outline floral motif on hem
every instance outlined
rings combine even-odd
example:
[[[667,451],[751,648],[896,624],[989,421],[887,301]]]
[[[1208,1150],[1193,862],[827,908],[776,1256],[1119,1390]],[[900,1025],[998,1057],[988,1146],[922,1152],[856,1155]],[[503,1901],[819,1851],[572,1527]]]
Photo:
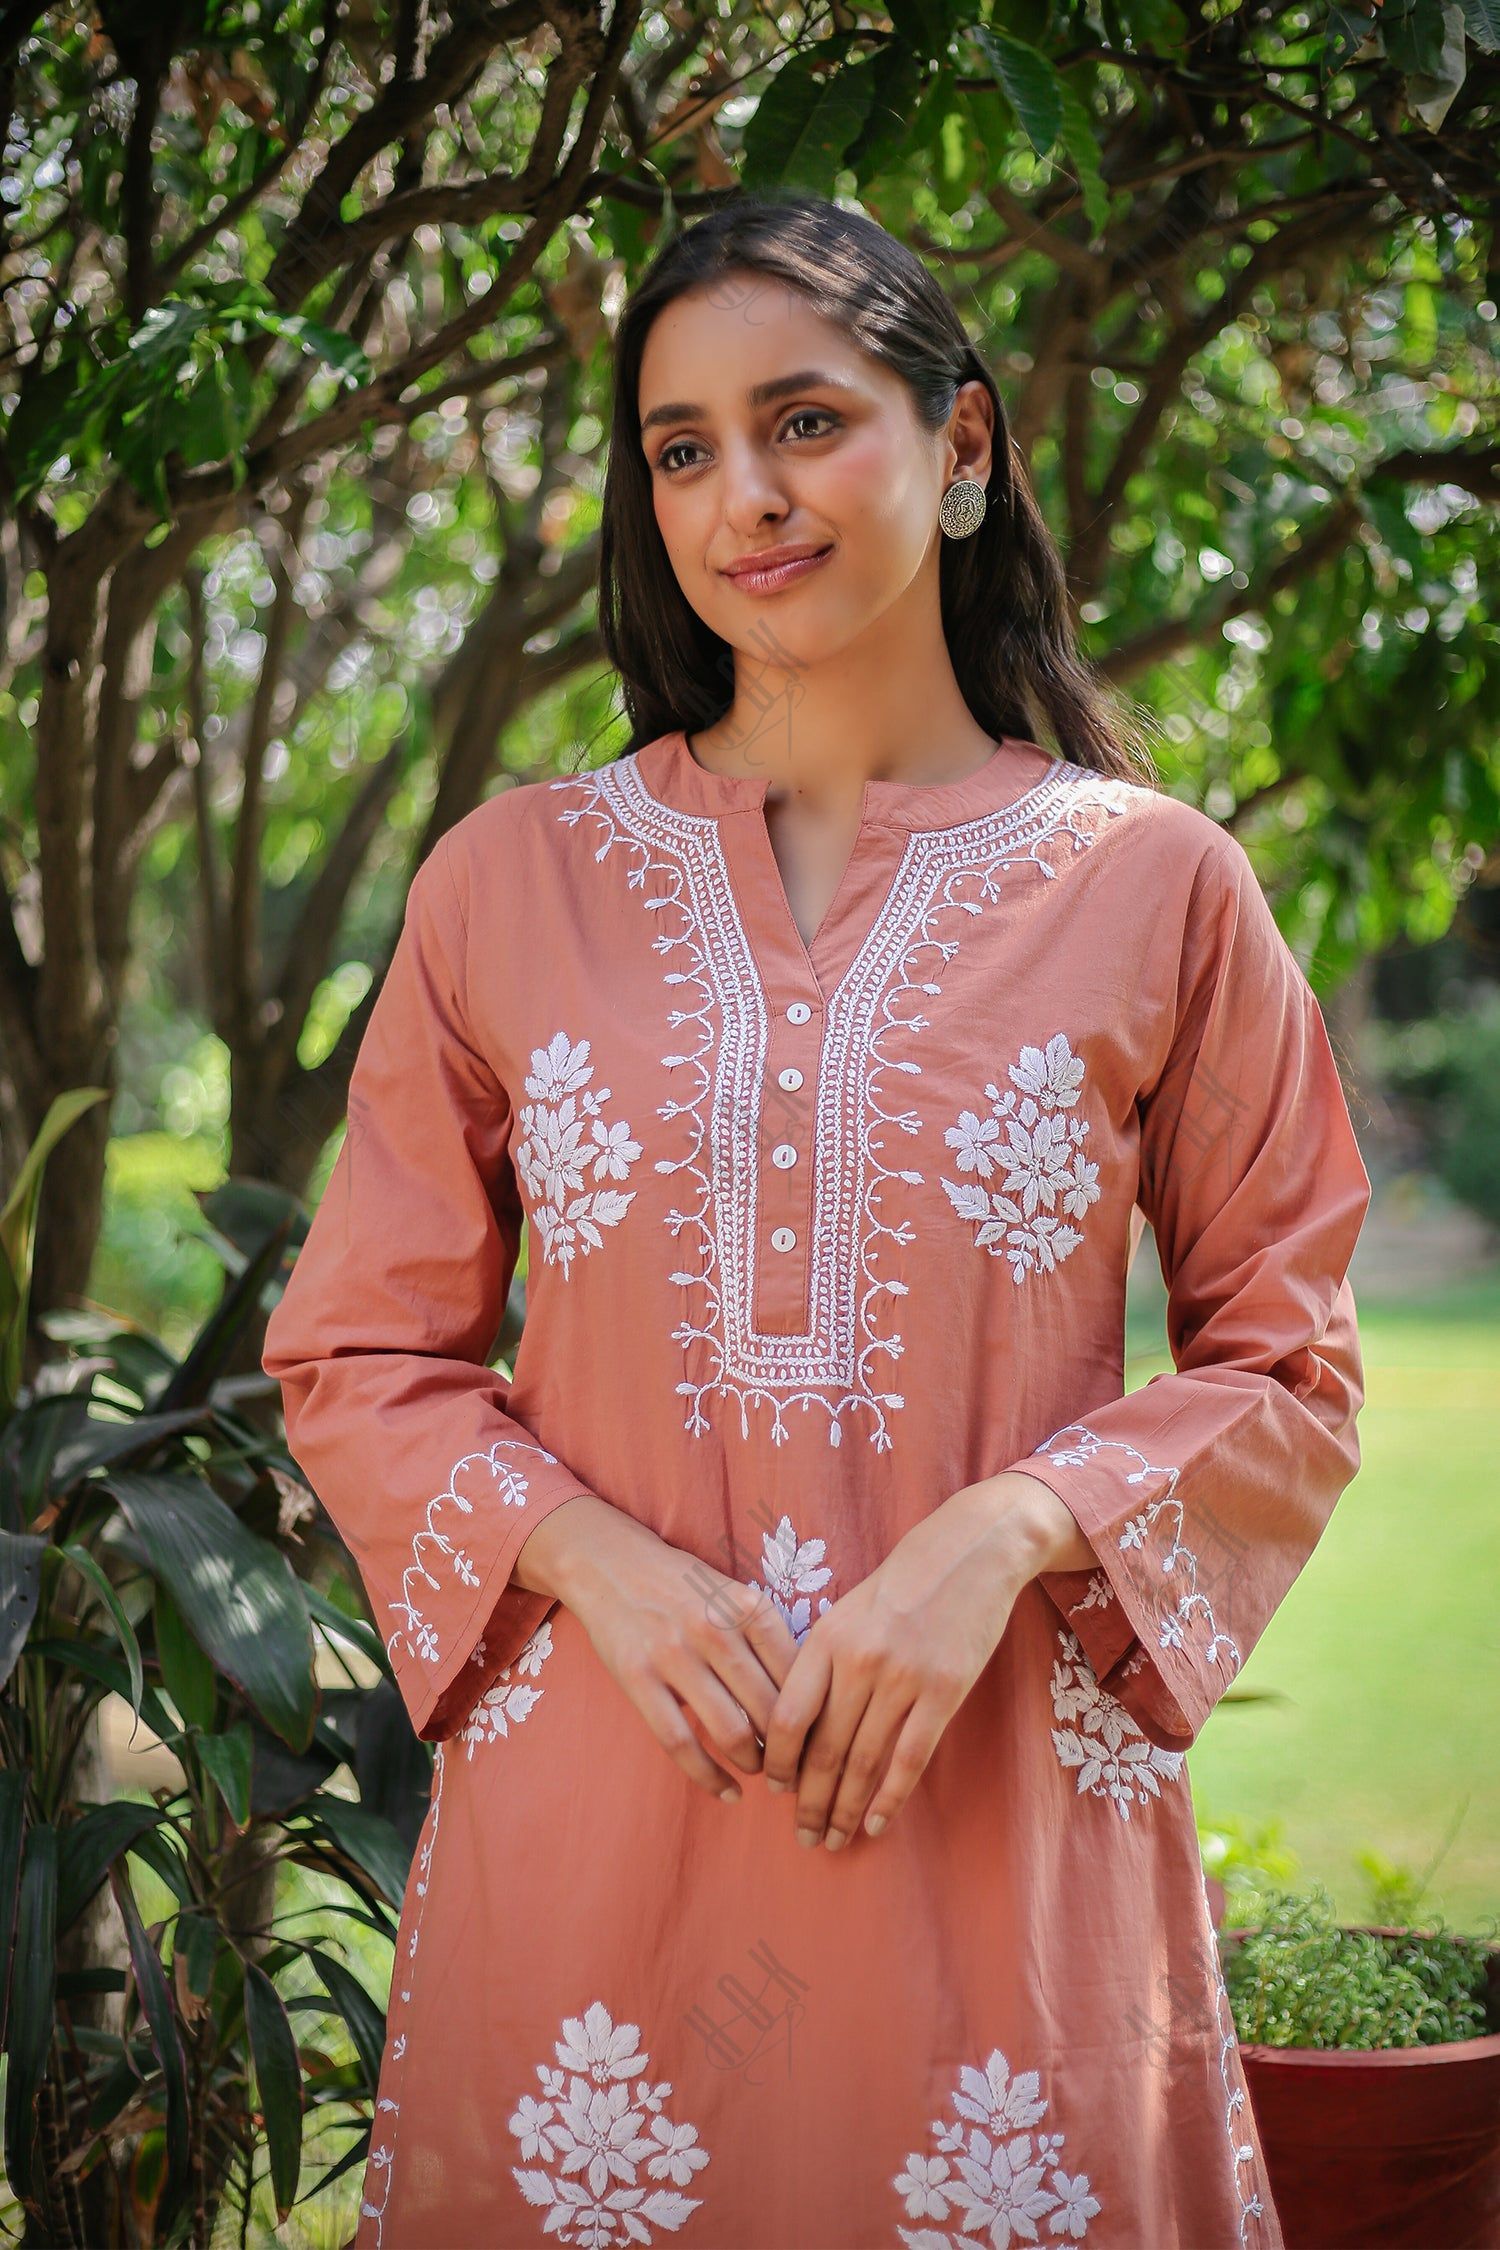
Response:
[[[1240,2138],[1235,2123],[1241,2112],[1249,2113],[1248,2087],[1216,1937],[1210,1932],[1210,1950],[1215,1980],[1215,2019],[1220,2041],[1218,2062],[1225,2095],[1225,2126],[1233,2167],[1233,2177],[1240,2208],[1239,2243],[1249,2242],[1251,2223],[1265,2219],[1265,2205],[1252,2184],[1247,2196],[1241,2174],[1246,2166],[1255,2167],[1254,2143]]]
[[[726,862],[719,820],[658,801],[628,758],[545,786],[581,798],[557,815],[570,826],[587,818],[603,825],[597,861],[622,845],[630,860],[626,880],[660,920],[652,945],[664,957],[664,981],[685,996],[667,1015],[669,1030],[691,1026],[691,1044],[662,1058],[665,1068],[690,1073],[685,1097],[661,1105],[658,1116],[691,1121],[693,1146],[679,1161],[658,1160],[657,1171],[685,1173],[692,1193],[666,1220],[672,1235],[687,1235],[699,1262],[668,1277],[690,1295],[691,1313],[673,1333],[687,1356],[697,1347],[710,1356],[704,1379],[681,1381],[689,1433],[707,1434],[712,1400],[731,1399],[748,1440],[751,1405],[770,1407],[772,1443],[786,1443],[792,1407],[825,1411],[829,1444],[842,1443],[845,1419],[864,1414],[877,1452],[893,1448],[890,1420],[905,1398],[882,1382],[881,1361],[898,1362],[906,1345],[882,1314],[908,1285],[877,1267],[882,1244],[906,1247],[914,1238],[910,1219],[889,1225],[883,1215],[892,1182],[921,1186],[919,1171],[884,1164],[881,1151],[891,1134],[917,1134],[922,1120],[909,1101],[887,1109],[884,1082],[921,1074],[908,1052],[912,1035],[929,1026],[920,1008],[962,941],[938,932],[941,918],[979,914],[1002,896],[1001,876],[1020,865],[1057,880],[1048,852],[1061,836],[1079,853],[1130,803],[1129,785],[1064,761],[1015,805],[940,829],[913,831],[874,924],[828,1002],[818,1082],[807,1328],[799,1333],[759,1331],[753,1318],[759,1144],[770,1032],[768,1003]],[[890,1038],[902,1042],[896,1055],[880,1051]]]
[[[1133,1803],[1144,1806],[1160,1800],[1162,1780],[1177,1781],[1183,1769],[1184,1753],[1166,1750],[1148,1739],[1119,1699],[1103,1689],[1076,1636],[1059,1627],[1058,1638],[1063,1654],[1054,1660],[1051,1687],[1054,1715],[1066,1725],[1052,1730],[1052,1740],[1062,1766],[1077,1773],[1077,1794],[1095,1794],[1113,1803],[1122,1820],[1129,1822]]]
[[[633,2097],[627,2081],[647,2065],[635,2023],[616,2024],[597,1998],[580,2018],[566,2017],[554,2049],[557,2066],[536,2064],[543,2098],[523,2094],[507,2123],[524,2160],[511,2171],[529,2206],[546,2211],[542,2235],[593,2250],[609,2250],[620,2244],[650,2244],[656,2230],[677,2231],[702,2202],[679,2192],[710,2159],[692,2124],[673,2123],[663,2112],[673,2084],[638,2078]]]
[[[523,1135],[515,1151],[516,1170],[532,1199],[532,1219],[542,1245],[544,1261],[560,1266],[565,1278],[570,1278],[573,1259],[603,1245],[603,1228],[618,1226],[636,1194],[607,1187],[585,1187],[585,1176],[591,1169],[594,1180],[625,1180],[642,1149],[624,1122],[607,1124],[603,1112],[612,1095],[609,1087],[589,1088],[594,1071],[587,1037],[574,1042],[560,1029],[545,1047],[534,1048],[524,1088],[532,1100],[521,1105],[517,1116]]]
[[[1159,1647],[1195,1657],[1220,1671],[1227,1686],[1242,1666],[1241,1652],[1232,1637],[1219,1628],[1211,1599],[1199,1584],[1200,1559],[1182,1537],[1185,1510],[1175,1494],[1180,1468],[1151,1464],[1143,1453],[1125,1441],[1104,1438],[1077,1421],[1058,1428],[1035,1449],[1035,1455],[1063,1466],[1083,1466],[1107,1450],[1124,1455],[1136,1465],[1124,1471],[1124,1482],[1132,1487],[1164,1479],[1164,1490],[1139,1513],[1129,1519],[1116,1540],[1120,1551],[1139,1551],[1157,1564],[1164,1578],[1176,1578],[1178,1584],[1166,1589],[1156,1617]],[[1059,1445],[1058,1440],[1072,1437],[1076,1442]]]
[[[1029,1276],[1051,1273],[1083,1243],[1084,1236],[1074,1225],[1099,1198],[1098,1167],[1082,1153],[1091,1128],[1084,1119],[1063,1114],[1077,1107],[1086,1066],[1060,1030],[1041,1047],[1023,1044],[1018,1060],[1007,1066],[1011,1087],[984,1086],[991,1112],[982,1119],[975,1110],[964,1110],[944,1138],[957,1152],[958,1170],[977,1174],[976,1179],[941,1182],[958,1216],[976,1227],[974,1246],[1010,1259],[1013,1282],[1018,1286]],[[1002,1175],[998,1188],[987,1184],[998,1170]]]
[[[475,1705],[458,1737],[467,1747],[467,1756],[472,1760],[475,1749],[510,1735],[512,1728],[528,1718],[544,1691],[525,1685],[526,1680],[535,1678],[552,1650],[552,1620],[549,1616],[532,1634],[510,1664],[503,1668]],[[486,1644],[481,1639],[472,1661],[482,1663]]]
[[[390,2073],[398,2087],[398,2092],[378,2091],[360,2206],[361,2217],[373,2219],[376,2250],[383,2242],[384,2215],[388,2204],[400,2105],[398,2068],[405,2056],[407,2043],[405,2017],[413,1994],[409,1980],[421,1935],[440,1814],[445,1771],[444,1743],[435,1745],[433,1789],[426,1829],[412,1874],[417,1902],[406,1951],[406,1975],[398,1981],[393,1968],[393,1988],[387,2017]],[[372,2181],[379,2181],[383,2190],[379,2203],[369,2200],[368,2191]],[[384,2063],[381,2074],[383,2087],[387,2071]]]
[[[423,1522],[412,1538],[411,1561],[403,1573],[401,1599],[386,1606],[401,1622],[385,1643],[390,1656],[403,1640],[408,1655],[434,1665],[442,1660],[444,1650],[436,1621],[421,1608],[420,1585],[440,1594],[449,1574],[463,1588],[477,1591],[483,1582],[480,1568],[448,1529],[439,1529],[439,1518],[454,1510],[461,1516],[474,1516],[477,1505],[525,1508],[529,1483],[523,1471],[502,1455],[508,1450],[529,1455],[535,1460],[555,1467],[559,1458],[538,1443],[502,1436],[486,1450],[463,1455],[453,1466],[446,1489],[427,1503]],[[443,1567],[444,1577],[434,1576],[433,1564]]]
[[[912,2152],[891,2184],[903,2195],[908,2217],[935,2220],[939,2224],[913,2229],[897,2225],[896,2233],[908,2250],[978,2250],[982,2241],[997,2250],[1040,2239],[1043,2220],[1050,2238],[1082,2240],[1102,2207],[1083,2172],[1071,2175],[1062,2166],[1064,2134],[1031,2134],[1049,2108],[1035,2070],[1012,2076],[1007,2056],[996,2047],[982,2069],[962,2065],[957,2088],[949,2097],[962,2123],[933,2121],[936,2155]]]

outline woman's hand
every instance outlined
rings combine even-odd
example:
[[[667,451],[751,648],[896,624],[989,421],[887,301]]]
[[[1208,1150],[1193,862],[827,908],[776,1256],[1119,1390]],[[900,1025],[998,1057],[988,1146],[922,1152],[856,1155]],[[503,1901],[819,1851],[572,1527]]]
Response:
[[[647,1526],[594,1494],[579,1494],[550,1512],[524,1544],[513,1576],[517,1582],[555,1595],[578,1617],[601,1660],[675,1762],[693,1783],[712,1795],[737,1800],[741,1792],[710,1748],[748,1775],[761,1771],[761,1742],[780,1688],[796,1660],[797,1641],[769,1597],[664,1540]],[[692,1723],[696,1719],[709,1741],[705,1744]]]
[[[810,1628],[782,1685],[764,1735],[764,1773],[770,1788],[797,1788],[796,1824],[799,1842],[840,1848],[862,1823],[875,1836],[906,1801],[949,1721],[994,1652],[1022,1586],[1044,1570],[1086,1568],[1097,1559],[1070,1511],[1044,1483],[1017,1470],[962,1488],[901,1539],[876,1570],[825,1611]]]

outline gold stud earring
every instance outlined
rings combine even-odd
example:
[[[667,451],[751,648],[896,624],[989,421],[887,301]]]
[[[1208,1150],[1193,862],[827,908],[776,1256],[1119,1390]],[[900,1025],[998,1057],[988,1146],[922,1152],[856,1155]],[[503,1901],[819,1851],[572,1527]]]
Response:
[[[956,539],[970,536],[983,521],[987,506],[987,497],[983,488],[975,481],[961,476],[949,485],[942,496],[938,512],[939,525],[945,534]]]

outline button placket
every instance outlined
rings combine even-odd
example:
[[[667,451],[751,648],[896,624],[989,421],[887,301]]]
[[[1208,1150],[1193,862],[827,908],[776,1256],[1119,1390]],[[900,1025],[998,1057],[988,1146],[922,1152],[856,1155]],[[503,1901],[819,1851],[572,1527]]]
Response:
[[[811,1316],[809,1305],[814,1135],[819,1052],[822,1036],[822,1006],[799,997],[774,1008],[760,1123],[759,1214],[763,1240],[769,1253],[762,1270],[763,1299],[755,1321],[768,1332],[795,1333],[805,1328]]]

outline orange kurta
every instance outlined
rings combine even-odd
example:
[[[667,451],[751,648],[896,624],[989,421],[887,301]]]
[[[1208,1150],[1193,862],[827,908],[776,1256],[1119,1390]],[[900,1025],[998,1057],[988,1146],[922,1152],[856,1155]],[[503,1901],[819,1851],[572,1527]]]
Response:
[[[508,790],[456,824],[422,868],[354,1070],[345,1143],[267,1337],[264,1366],[283,1383],[290,1446],[355,1555],[413,1723],[437,1745],[433,1790],[402,1912],[358,2250],[682,2242],[683,2250],[957,2250],[1074,2240],[1110,2250],[1274,2250],[1281,2244],[1209,1921],[1184,1754],[1306,1561],[1356,1464],[1362,1371],[1347,1268],[1370,1194],[1320,1010],[1238,843],[1195,807],[1007,738],[980,772],[948,785],[868,781],[852,860],[810,949],[793,923],[763,812],[766,778],[711,775],[676,731],[607,766]],[[540,1518],[580,1489],[598,1493],[704,1563],[772,1594],[798,1638],[951,1492],[1012,1466],[1042,1478],[1078,1516],[1099,1567],[1035,1580],[888,1832],[832,1853],[795,1844],[793,1803],[751,1776],[728,1805],[689,1784],[602,1664],[574,1613],[507,1581]],[[1122,1312],[1135,1204],[1151,1221],[1168,1287],[1173,1369],[1124,1394]],[[487,1366],[528,1218],[528,1314],[512,1380]]]

